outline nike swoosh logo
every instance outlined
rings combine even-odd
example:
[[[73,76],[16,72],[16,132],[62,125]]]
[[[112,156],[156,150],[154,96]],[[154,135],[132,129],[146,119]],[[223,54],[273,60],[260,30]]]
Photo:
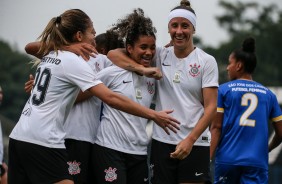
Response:
[[[199,176],[203,174],[204,173],[197,173],[196,171],[195,176]]]
[[[125,83],[129,83],[133,81],[125,81],[123,80],[124,85]]]
[[[161,64],[164,66],[171,66],[171,65],[163,63]]]

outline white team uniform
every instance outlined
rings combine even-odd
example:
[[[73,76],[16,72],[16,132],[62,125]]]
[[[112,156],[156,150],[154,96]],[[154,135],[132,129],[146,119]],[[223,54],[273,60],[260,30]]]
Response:
[[[75,100],[80,89],[84,91],[92,87],[101,83],[101,81],[95,79],[95,75],[89,66],[84,60],[73,53],[65,51],[59,51],[57,56],[55,52],[50,52],[47,56],[43,57],[37,69],[35,79],[35,84],[32,93],[23,110],[20,118],[18,122],[10,135],[10,138],[17,140],[52,148],[65,148],[64,141],[65,135],[65,131],[63,126],[66,118]]]
[[[97,139],[95,143],[101,146],[116,150],[124,153],[142,155],[147,155],[147,146],[149,140],[146,131],[146,127],[148,120],[143,118],[132,115],[115,109],[105,104],[103,110],[103,114],[97,135]],[[112,66],[107,68],[106,68],[97,74],[97,79],[101,80],[105,85],[113,91],[119,93],[144,106],[150,107],[152,101],[154,96],[155,90],[155,80],[151,78],[144,77],[137,74],[120,68],[116,66]]]
[[[66,138],[94,143],[100,121],[100,117],[101,107],[102,103],[100,99],[94,96],[84,101],[76,104],[75,104],[70,111],[65,123],[64,126],[66,133]],[[112,65],[112,63],[105,55],[99,54],[95,58],[91,57],[87,62],[92,69],[95,74],[96,74],[103,69],[107,67]]]
[[[180,129],[177,134],[173,133],[167,135],[162,128],[154,124],[153,127],[153,134],[152,138],[161,142],[175,145],[188,136],[198,121],[203,116],[204,110],[202,89],[208,87],[218,87],[218,69],[216,61],[213,57],[202,50],[198,48],[196,48],[185,58],[180,59],[175,56],[173,47],[167,48],[158,48],[156,55],[156,64],[161,70],[163,74],[163,78],[159,81],[157,83],[158,92],[156,96],[156,111],[162,110],[173,109],[174,111],[170,115],[180,121]],[[210,134],[207,128],[195,143],[194,145],[203,146],[210,146]]]

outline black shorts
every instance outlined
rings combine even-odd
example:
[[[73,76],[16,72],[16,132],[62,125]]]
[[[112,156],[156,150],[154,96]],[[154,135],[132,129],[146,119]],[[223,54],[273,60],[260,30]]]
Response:
[[[5,168],[4,168],[2,164],[0,167],[1,172],[1,176],[0,174],[1,178],[6,172]]]
[[[68,161],[70,174],[72,175],[75,183],[78,184],[89,184],[94,182],[90,182],[91,177],[90,177],[89,173],[91,173],[90,161],[91,155],[92,146],[93,144],[89,142],[75,140],[73,139],[65,139],[65,145],[67,150],[68,156]]]
[[[110,183],[115,184],[144,184],[149,183],[148,174],[147,159],[147,155],[136,155],[124,153],[97,145],[93,145],[93,157],[92,155],[93,160],[92,164],[94,168],[94,175],[96,180],[95,184],[106,184]]]
[[[60,149],[50,148],[34,144],[15,140],[10,138],[9,143],[9,151],[8,184],[28,184],[32,183],[41,184],[46,184],[55,183],[67,179],[72,181],[72,176],[68,173],[67,154],[66,149]]]
[[[152,174],[152,184],[175,184],[182,183],[203,182],[210,183],[211,178],[210,177],[210,170],[209,147],[201,146],[193,146],[191,153],[183,160],[181,160],[170,158],[170,153],[175,152],[176,145],[167,144],[154,140],[153,139],[152,144],[150,162],[150,167]]]

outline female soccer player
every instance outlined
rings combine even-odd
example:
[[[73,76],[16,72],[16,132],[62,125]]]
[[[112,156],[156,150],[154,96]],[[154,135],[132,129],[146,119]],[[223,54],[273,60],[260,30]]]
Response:
[[[122,184],[140,184],[149,183],[148,175],[147,156],[147,148],[149,140],[146,131],[147,119],[141,118],[112,108],[105,104],[103,109],[103,113],[100,125],[97,132],[97,137],[92,154],[94,159],[93,165],[94,169],[94,175],[97,181],[93,183],[104,184],[111,182]],[[128,14],[124,19],[119,19],[117,24],[111,29],[117,32],[125,40],[126,54],[137,63],[149,68],[155,53],[156,44],[155,29],[152,25],[152,22],[149,18],[145,17],[142,9],[135,9],[132,14]],[[101,80],[104,84],[112,90],[123,95],[144,106],[150,107],[156,90],[155,79],[142,76],[134,72],[128,71],[114,65],[103,70],[97,74],[97,78]]]
[[[211,127],[211,158],[215,155],[215,179],[214,183],[227,183],[231,184],[244,183],[249,183],[268,184],[268,152],[275,148],[281,143],[282,137],[282,114],[275,95],[267,88],[252,79],[252,73],[254,72],[257,62],[255,51],[255,40],[252,38],[246,38],[243,43],[242,48],[233,51],[229,57],[229,62],[227,67],[228,75],[231,81],[219,86],[218,93],[218,101],[216,118]],[[275,135],[268,148],[268,125],[269,119],[273,121],[273,126],[275,131]]]
[[[80,89],[84,91],[88,90],[107,104],[117,109],[155,121],[167,131],[172,126],[176,126],[177,120],[167,115],[170,111],[159,112],[146,108],[131,100],[123,96],[113,92],[103,85],[101,81],[96,79],[94,73],[85,61],[80,57],[73,53],[61,50],[63,46],[78,42],[82,42],[94,45],[95,30],[91,19],[82,11],[78,9],[72,9],[66,11],[58,17],[52,18],[41,35],[41,46],[38,54],[44,55],[36,71],[35,82],[31,95],[24,108],[18,122],[10,135],[9,148],[9,168],[8,183],[12,184],[25,183],[49,183],[72,184],[73,182],[68,170],[67,159],[67,154],[64,143],[65,132],[63,126],[65,120],[71,108]],[[168,128],[168,124],[171,124]]]
[[[164,77],[157,82],[157,88],[156,109],[168,108],[174,109],[172,116],[180,120],[180,131],[176,134],[167,135],[162,132],[159,127],[155,126],[153,130],[151,156],[151,167],[153,171],[152,183],[157,184],[199,183],[210,182],[210,171],[209,167],[210,161],[209,153],[210,139],[209,126],[216,113],[216,105],[218,81],[218,69],[217,64],[214,58],[193,44],[193,36],[196,30],[196,15],[194,11],[190,6],[190,2],[186,0],[182,0],[180,6],[175,7],[168,15],[168,28],[171,39],[172,47],[164,48],[158,48],[156,54],[156,66],[160,69]],[[131,61],[125,55],[120,53],[120,50],[109,51],[108,57],[117,65],[124,68],[142,73],[148,69]]]

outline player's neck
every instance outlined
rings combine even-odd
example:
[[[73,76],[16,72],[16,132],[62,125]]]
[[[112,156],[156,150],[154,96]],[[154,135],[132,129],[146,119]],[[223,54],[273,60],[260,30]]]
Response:
[[[192,45],[184,49],[178,49],[174,48],[174,53],[177,58],[182,59],[180,58],[185,58],[192,52],[197,48]]]
[[[252,75],[250,74],[245,74],[243,75],[236,79],[241,80],[252,80]]]

